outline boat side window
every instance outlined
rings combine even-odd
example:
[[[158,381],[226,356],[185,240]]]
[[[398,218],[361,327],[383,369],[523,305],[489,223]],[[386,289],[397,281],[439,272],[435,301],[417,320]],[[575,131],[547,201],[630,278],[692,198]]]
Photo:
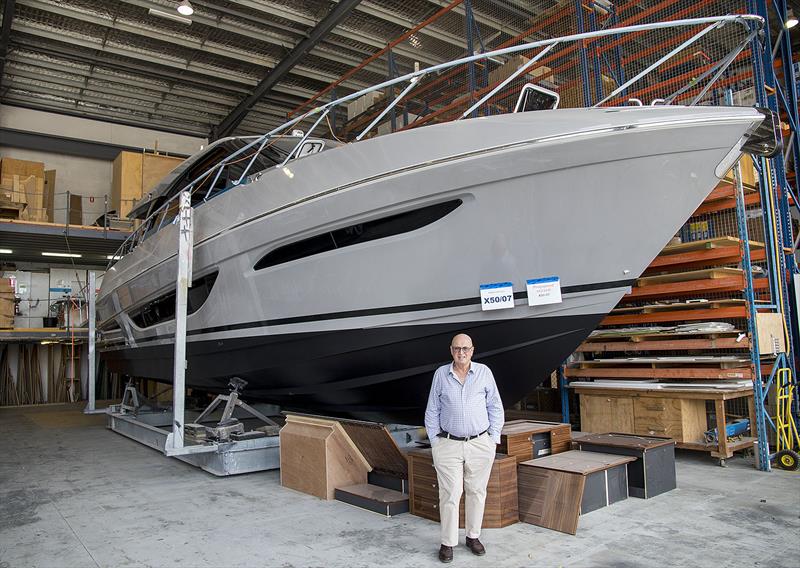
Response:
[[[352,225],[282,246],[269,252],[255,264],[254,269],[259,270],[337,249],[408,232],[424,227],[446,216],[462,204],[460,198],[382,218]]]
[[[175,292],[174,290],[150,302],[138,310],[130,314],[131,319],[139,328],[146,328],[174,318],[175,314]],[[188,289],[187,306],[187,315],[193,314],[204,304],[218,276],[218,272],[214,272],[193,281],[192,286]]]

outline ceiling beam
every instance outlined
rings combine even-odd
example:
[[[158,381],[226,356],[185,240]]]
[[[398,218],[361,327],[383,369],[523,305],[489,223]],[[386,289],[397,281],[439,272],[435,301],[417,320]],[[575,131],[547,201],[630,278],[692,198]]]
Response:
[[[9,40],[10,40],[11,28],[15,7],[15,0],[5,0],[3,11],[2,29],[0,27],[0,81],[1,83],[4,76],[4,67],[8,52]]]
[[[255,88],[252,93],[235,108],[209,135],[210,141],[229,135],[242,121],[251,107],[272,89],[297,63],[304,56],[315,46],[357,6],[361,0],[343,0],[333,8],[324,19],[311,30],[307,38],[303,39]]]

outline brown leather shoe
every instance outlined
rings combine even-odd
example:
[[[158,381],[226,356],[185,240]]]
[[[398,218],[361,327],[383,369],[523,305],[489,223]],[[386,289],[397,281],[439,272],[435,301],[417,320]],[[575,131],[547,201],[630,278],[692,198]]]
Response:
[[[466,546],[470,549],[473,554],[478,555],[484,555],[486,552],[485,548],[478,538],[474,538],[466,537]]]
[[[453,558],[453,547],[451,546],[441,545],[440,548],[438,557],[441,562],[446,563],[452,562]]]

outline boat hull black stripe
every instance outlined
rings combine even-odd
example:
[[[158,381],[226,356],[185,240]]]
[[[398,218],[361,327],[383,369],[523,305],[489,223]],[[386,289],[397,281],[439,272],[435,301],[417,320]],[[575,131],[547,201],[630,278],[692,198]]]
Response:
[[[503,400],[507,407],[535,389],[580,343],[603,318],[605,314],[588,314],[579,316],[548,317],[493,321],[434,324],[282,334],[195,341],[187,345],[187,386],[214,392],[224,392],[230,376],[239,376],[249,382],[243,396],[248,401],[262,400],[279,404],[284,408],[360,419],[421,425],[434,369],[449,361],[448,346],[453,335],[462,331],[470,334],[476,347],[475,360],[489,365],[495,376]],[[167,383],[172,381],[174,351],[171,343],[106,352],[102,354],[110,370],[138,377],[148,377]]]
[[[480,304],[480,297],[474,297],[446,301],[376,308],[300,316],[289,318],[248,322],[197,329],[188,331],[186,336],[192,336],[238,330],[331,320],[409,312],[421,311]],[[610,289],[631,286],[634,280],[624,280],[563,287],[561,291],[565,294],[596,290]],[[172,334],[162,334],[137,341],[140,344],[171,338]],[[527,292],[515,292],[514,299],[521,299],[527,296]]]

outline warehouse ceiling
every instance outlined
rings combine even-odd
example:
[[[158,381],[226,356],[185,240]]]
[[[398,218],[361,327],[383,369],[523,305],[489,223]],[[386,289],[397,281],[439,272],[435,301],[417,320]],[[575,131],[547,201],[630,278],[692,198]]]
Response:
[[[260,134],[280,124],[291,111],[396,38],[451,4],[446,0],[237,0],[190,0],[195,13],[178,22],[178,0],[5,0],[3,13],[14,14],[0,39],[0,64],[3,68],[0,103],[201,136]],[[422,67],[465,55],[464,5],[459,5],[429,26],[400,43],[392,52],[400,72],[409,71],[417,61]],[[523,31],[528,23],[541,14],[559,9],[573,0],[471,0],[479,37],[489,50]],[[382,56],[339,86],[336,95],[341,96],[387,78],[387,57]],[[656,5],[676,4],[644,0],[634,4],[643,16]],[[788,2],[800,14],[799,1]]]

